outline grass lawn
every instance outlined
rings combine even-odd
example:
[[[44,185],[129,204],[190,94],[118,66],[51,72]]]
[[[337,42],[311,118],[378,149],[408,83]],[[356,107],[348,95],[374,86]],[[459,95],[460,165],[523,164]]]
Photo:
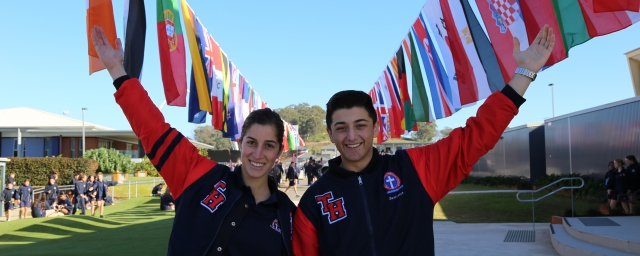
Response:
[[[138,184],[137,189],[138,197],[147,197],[151,195],[152,190],[154,186],[163,181],[162,178],[155,177],[155,179],[152,177],[130,177],[126,182],[115,187],[115,195],[113,191],[114,188],[110,188],[109,191],[110,195],[111,195],[117,199],[129,199],[129,192],[132,199],[136,197],[136,187],[135,182],[144,183],[146,184]],[[131,181],[131,185],[129,189],[128,182]],[[162,192],[164,192],[165,186]]]
[[[139,255],[166,254],[169,236],[173,221],[174,212],[159,211],[159,198],[141,197],[105,207],[105,219],[88,216],[65,216],[49,218],[26,219],[0,223],[0,246],[3,256],[10,255],[50,255],[54,253],[63,253],[67,255],[91,254],[102,255]]]
[[[453,221],[459,223],[499,223],[532,222],[532,203],[520,203],[516,198],[516,193],[488,193],[486,194],[454,194],[445,196],[436,206],[434,212],[434,220],[444,220]],[[555,194],[535,203],[535,218],[536,222],[550,222],[550,217],[554,215],[564,216],[565,212],[570,213],[571,205],[571,197]],[[598,210],[601,204],[575,199],[575,210],[578,215],[585,215],[589,209]],[[453,191],[496,190],[501,190],[499,188],[467,184],[462,184]],[[520,197],[524,199],[530,198],[530,194]],[[544,194],[535,194],[536,198]]]

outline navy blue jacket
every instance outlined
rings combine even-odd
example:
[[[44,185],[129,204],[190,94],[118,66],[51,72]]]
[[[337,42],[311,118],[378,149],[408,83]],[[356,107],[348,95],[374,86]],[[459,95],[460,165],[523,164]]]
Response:
[[[15,189],[11,189],[5,188],[6,189],[2,191],[2,196],[0,199],[6,203],[11,201],[11,199],[19,199]]]
[[[222,228],[221,225],[235,204],[243,194],[242,185],[241,171],[232,172],[230,168],[200,155],[192,143],[179,132],[166,123],[162,114],[151,100],[137,79],[124,76],[113,81],[117,91],[115,95],[117,102],[121,107],[133,130],[141,141],[146,154],[151,162],[162,176],[175,198],[176,212],[169,243],[168,255],[203,255],[216,252],[212,247],[213,242],[222,238],[217,235]],[[277,203],[277,218],[284,248],[283,254],[292,255],[291,237],[292,231],[291,224],[295,206],[283,192],[275,191]],[[252,237],[247,237],[246,241],[264,238],[264,234],[256,234]]]
[[[108,193],[108,187],[117,185],[118,183],[114,181],[99,181],[97,179],[93,185],[93,189],[96,193],[96,198],[106,198]]]
[[[474,164],[496,144],[512,119],[518,112],[517,107],[525,101],[508,85],[503,91],[492,94],[477,111],[477,115],[468,119],[465,128],[456,128],[445,138],[431,145],[403,150],[398,150],[395,155],[380,155],[374,148],[372,157],[366,167],[358,172],[349,171],[340,167],[342,160],[339,156],[329,161],[329,170],[305,192],[299,204],[294,220],[293,250],[295,255],[434,255],[433,213],[435,204],[460,183],[471,171]]]
[[[59,192],[58,185],[56,184],[50,185],[52,184],[47,184],[45,187],[44,191],[47,196],[47,200],[54,200],[58,198]]]
[[[21,201],[27,202],[32,200],[33,193],[33,189],[31,185],[27,186],[21,185],[18,190],[18,194]]]

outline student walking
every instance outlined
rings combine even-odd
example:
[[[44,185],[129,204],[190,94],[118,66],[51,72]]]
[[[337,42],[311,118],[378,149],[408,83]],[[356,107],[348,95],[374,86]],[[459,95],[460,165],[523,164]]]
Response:
[[[28,211],[31,206],[33,194],[33,189],[30,183],[29,179],[25,179],[24,184],[19,187],[18,191],[18,195],[20,199],[20,203],[19,218],[20,219],[26,218],[27,216]]]
[[[104,177],[102,172],[97,172],[97,179],[93,185],[93,189],[96,195],[96,206],[91,208],[91,216],[95,216],[96,207],[100,209],[100,218],[104,218],[104,205],[108,195],[108,187],[112,186],[116,186],[120,182],[110,181],[104,181],[103,179]]]
[[[297,197],[301,196],[298,194],[297,187],[297,182],[298,180],[297,173],[294,167],[294,162],[291,162],[287,171],[287,178],[289,181],[289,185],[284,191],[285,194],[288,190],[289,189],[293,187],[294,192],[296,193],[296,197]]]
[[[0,200],[4,205],[4,213],[6,217],[6,221],[10,221],[11,217],[11,213],[14,208],[14,202],[18,197],[16,190],[13,187],[13,182],[9,183],[8,181],[6,185],[7,186],[2,192],[0,199]]]

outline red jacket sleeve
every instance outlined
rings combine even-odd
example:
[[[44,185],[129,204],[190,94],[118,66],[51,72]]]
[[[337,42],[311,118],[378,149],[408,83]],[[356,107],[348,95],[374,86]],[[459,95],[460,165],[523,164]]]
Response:
[[[217,163],[199,154],[197,148],[186,138],[182,134],[165,122],[163,115],[153,103],[137,78],[132,78],[125,81],[114,95],[118,104],[122,109],[134,132],[142,142],[145,152],[153,164],[162,176],[176,198],[180,196],[184,189],[214,167]]]
[[[294,216],[293,225],[293,229],[292,246],[294,256],[300,255],[301,256],[313,256],[320,255],[319,243],[318,242],[317,231],[313,225],[304,214],[302,210],[298,208]]]
[[[445,138],[431,145],[406,150],[424,187],[435,204],[462,181],[471,171],[474,164],[484,155],[495,146],[510,122],[518,112],[516,105],[506,96],[500,92],[495,92],[487,99],[477,111],[477,116],[468,119],[465,127],[455,129]]]

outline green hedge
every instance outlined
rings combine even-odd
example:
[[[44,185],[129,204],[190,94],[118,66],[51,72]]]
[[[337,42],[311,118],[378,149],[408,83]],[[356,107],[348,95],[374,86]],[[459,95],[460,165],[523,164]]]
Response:
[[[58,185],[68,185],[75,173],[94,174],[98,165],[96,161],[90,159],[57,157],[47,157],[43,158],[10,158],[11,161],[7,163],[7,178],[11,172],[16,173],[16,182],[21,185],[25,179],[29,179],[32,186],[43,186],[47,184],[50,176],[54,171],[58,171]]]

